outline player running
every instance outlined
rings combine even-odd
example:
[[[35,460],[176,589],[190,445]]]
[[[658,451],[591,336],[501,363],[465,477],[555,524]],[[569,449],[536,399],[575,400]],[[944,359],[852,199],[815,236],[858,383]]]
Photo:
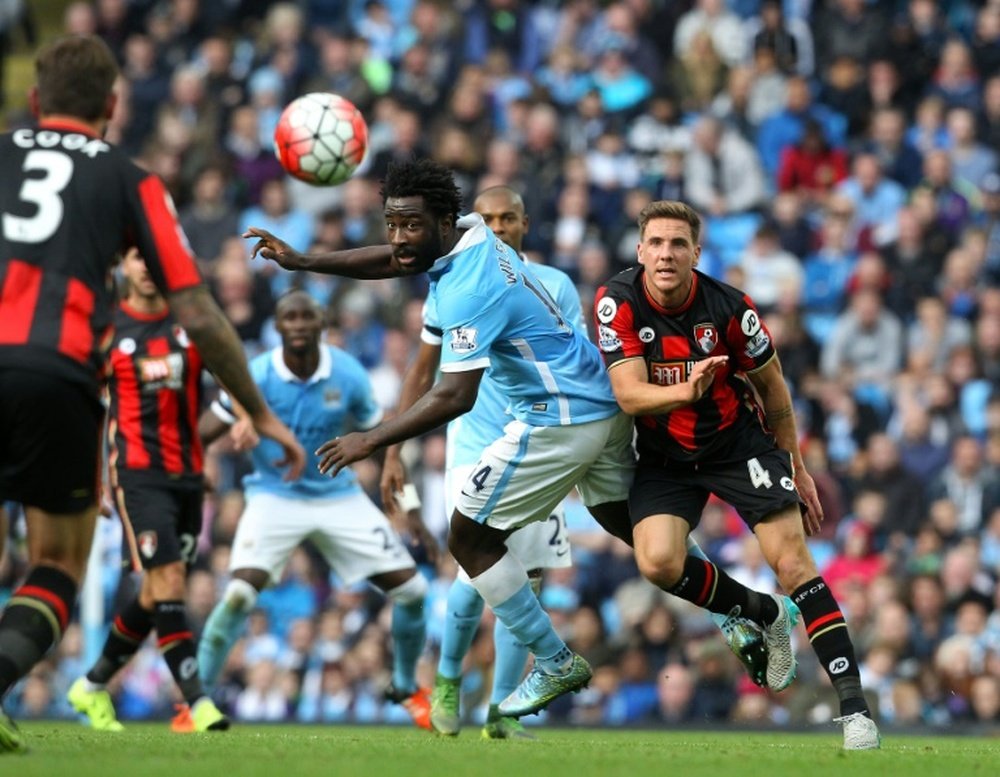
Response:
[[[261,238],[253,250],[283,266],[364,278],[387,277],[427,272],[432,280],[428,298],[436,308],[443,333],[441,379],[412,407],[370,431],[332,439],[319,449],[321,471],[334,473],[380,448],[428,432],[473,408],[486,368],[510,403],[512,421],[484,451],[460,494],[450,525],[449,549],[496,616],[536,656],[532,671],[499,706],[500,715],[518,717],[541,710],[560,695],[586,687],[593,672],[585,660],[568,649],[534,595],[524,567],[504,543],[511,532],[529,522],[546,518],[575,485],[591,513],[609,532],[631,543],[631,527],[626,501],[633,474],[632,420],[618,408],[596,347],[569,324],[526,264],[487,228],[479,214],[457,218],[462,198],[449,169],[427,159],[392,165],[382,186],[389,245],[316,255],[300,255],[265,231],[250,228],[246,236]],[[754,621],[763,627],[771,645],[767,664],[792,662],[788,609],[780,597],[773,597],[778,617]],[[695,376],[689,384],[673,387],[679,397],[698,395],[708,387],[710,376]],[[764,595],[746,591],[757,613]],[[710,596],[706,608],[728,615]]]
[[[123,730],[105,685],[131,659],[153,629],[157,631],[159,647],[185,702],[173,724],[175,731],[226,730],[230,723],[203,691],[197,672],[194,641],[185,609],[187,567],[195,560],[202,520],[203,456],[196,426],[201,407],[203,363],[197,349],[171,317],[165,298],[159,293],[137,248],[130,248],[121,261],[128,294],[114,315],[115,337],[110,353],[109,474],[126,538],[123,549],[128,568],[145,570],[140,589],[116,614],[100,657],[87,673],[73,683],[66,696],[73,707],[88,718],[93,729],[114,732]]]
[[[415,671],[425,643],[426,627],[424,606],[428,585],[395,530],[360,487],[353,472],[345,470],[332,477],[319,473],[314,455],[304,476],[293,484],[284,480],[273,462],[277,453],[272,444],[264,441],[252,452],[254,471],[243,480],[247,502],[232,544],[231,581],[207,620],[198,649],[198,662],[203,683],[211,689],[215,684],[230,650],[240,635],[261,590],[279,580],[292,553],[303,540],[310,539],[346,586],[367,579],[393,602],[391,631],[394,645],[392,683],[385,697],[404,706],[419,727],[430,728],[429,692],[416,684]],[[383,415],[374,398],[367,373],[357,359],[332,345],[320,344],[324,318],[318,304],[304,291],[290,291],[278,301],[274,321],[283,345],[254,359],[250,365],[251,374],[270,404],[310,451],[350,426],[367,430],[377,424]],[[200,430],[206,444],[219,437],[235,419],[225,395],[202,416]]]
[[[119,253],[135,243],[177,323],[187,332],[207,365],[235,396],[261,434],[279,440],[293,477],[301,471],[305,455],[286,427],[270,412],[250,378],[238,337],[205,288],[161,181],[101,139],[117,102],[113,87],[119,68],[109,47],[95,35],[60,38],[40,50],[35,61],[37,82],[28,98],[39,125],[0,135],[0,397],[0,494],[25,506],[30,568],[22,585],[13,593],[0,619],[0,699],[60,640],[70,618],[88,558],[98,509],[100,448],[104,418],[101,396],[107,352],[113,338],[111,267]],[[0,709],[0,751],[23,751],[27,744],[11,719]]]
[[[702,606],[709,591],[722,608],[738,607],[751,619],[774,617],[771,599],[744,599],[745,593],[701,561],[686,556],[685,541],[712,493],[733,505],[756,536],[766,560],[793,601],[792,622],[801,613],[810,643],[839,697],[845,750],[878,749],[881,739],[863,694],[857,660],[842,611],[819,573],[805,542],[805,531],[818,532],[823,516],[814,481],[805,469],[800,451],[792,402],[771,337],[750,297],[697,271],[701,218],[681,201],[652,202],[639,214],[638,266],[618,274],[597,292],[595,307],[600,342],[615,395],[624,410],[637,418],[638,467],[630,496],[637,562],[644,577],[665,590]],[[794,674],[794,664],[768,666],[768,685],[779,690]],[[706,389],[679,399],[677,387],[688,385],[700,376],[708,376]]]
[[[439,665],[432,696],[431,723],[437,734],[458,735],[461,726],[460,697],[462,665],[481,618],[484,602],[461,567],[449,590]],[[449,423],[445,482],[446,508],[450,516],[460,498],[460,490],[471,474],[483,450],[503,435],[503,428],[513,418],[507,411],[507,402],[487,370],[473,409]],[[543,570],[570,566],[572,557],[561,503],[550,515],[513,532],[505,541],[510,551],[525,567],[535,596],[540,595]],[[531,736],[516,718],[499,715],[498,704],[516,688],[524,673],[528,651],[499,620],[494,629],[496,661],[487,720],[481,732],[484,740]],[[473,208],[496,235],[521,256],[521,247],[529,226],[521,195],[507,186],[485,189],[475,200]],[[425,305],[421,347],[405,378],[398,410],[403,412],[431,388],[440,362],[443,332],[432,304]],[[568,275],[553,267],[533,263],[530,268],[567,321],[586,337],[586,328],[576,287]],[[715,616],[739,658],[761,685],[766,669],[766,652],[760,630],[740,620]],[[405,478],[397,444],[387,448],[382,478],[383,499],[387,504],[403,486]]]

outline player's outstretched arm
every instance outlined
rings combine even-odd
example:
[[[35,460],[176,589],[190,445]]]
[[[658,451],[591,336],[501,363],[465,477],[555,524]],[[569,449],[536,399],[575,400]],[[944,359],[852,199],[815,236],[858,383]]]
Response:
[[[380,448],[412,438],[428,432],[469,411],[475,403],[484,369],[444,373],[442,379],[410,408],[371,430],[345,435],[324,443],[316,452],[320,459],[318,465],[320,472],[333,476],[350,464],[368,457]]]
[[[249,372],[242,346],[235,331],[204,286],[195,286],[168,295],[167,300],[172,314],[197,347],[207,367],[235,400],[244,408],[257,432],[278,442],[284,450],[286,457],[276,465],[288,465],[288,479],[298,479],[305,465],[305,452],[292,433],[273,413],[263,399]]]
[[[728,360],[728,356],[714,356],[696,362],[687,381],[668,386],[655,385],[649,382],[645,360],[638,358],[624,360],[609,366],[609,376],[613,392],[619,405],[625,413],[635,416],[664,414],[697,401],[711,385],[717,371]]]
[[[441,345],[434,345],[421,341],[416,357],[404,376],[397,408],[397,414],[404,413],[429,391],[433,385],[436,371],[440,361]],[[388,505],[394,504],[396,494],[401,491],[406,481],[406,473],[400,455],[401,448],[398,443],[387,446],[380,484],[383,504]]]
[[[242,236],[248,239],[257,238],[258,242],[252,247],[251,258],[259,256],[275,262],[286,270],[303,270],[358,279],[375,279],[395,277],[402,275],[399,265],[393,261],[392,248],[388,244],[335,251],[319,254],[306,254],[296,251],[288,244],[267,231],[251,226]]]
[[[824,517],[815,483],[805,468],[798,441],[798,433],[791,396],[784,378],[779,359],[776,355],[761,368],[747,375],[760,397],[768,427],[774,436],[778,447],[791,453],[796,487],[807,509],[803,521],[806,532],[811,535],[819,531]]]

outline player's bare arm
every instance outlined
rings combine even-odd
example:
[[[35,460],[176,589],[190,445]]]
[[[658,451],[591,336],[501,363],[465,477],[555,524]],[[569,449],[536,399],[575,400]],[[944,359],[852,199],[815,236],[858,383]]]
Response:
[[[441,346],[421,342],[416,357],[404,377],[397,408],[397,413],[405,412],[431,389],[440,359]],[[400,444],[387,446],[380,484],[383,505],[395,505],[395,494],[402,490],[406,480],[406,473],[400,457]]]
[[[485,370],[445,373],[435,385],[406,411],[368,431],[349,434],[326,442],[316,452],[320,459],[318,467],[321,472],[334,476],[342,469],[352,463],[366,458],[379,449],[426,433],[469,411],[475,403],[480,382]]]
[[[296,251],[288,244],[267,231],[251,226],[242,236],[248,239],[258,238],[251,252],[251,258],[258,256],[273,261],[286,270],[303,270],[358,279],[376,279],[396,277],[402,274],[399,265],[393,260],[392,249],[388,244],[314,254],[307,254]]]
[[[649,382],[646,362],[640,358],[622,360],[610,366],[608,373],[615,397],[624,412],[633,416],[665,414],[697,401],[711,385],[719,368],[728,360],[728,356],[714,356],[695,362],[687,381],[669,386],[660,386]]]
[[[278,442],[286,453],[279,466],[288,465],[288,479],[298,479],[305,465],[305,453],[291,431],[277,418],[266,404],[249,373],[241,344],[232,325],[214,302],[204,286],[195,286],[168,295],[167,300],[172,314],[194,342],[208,367],[218,380],[249,415],[257,432]]]
[[[808,509],[802,520],[807,533],[811,535],[818,532],[823,518],[823,513],[814,481],[805,468],[798,442],[798,432],[791,398],[778,357],[774,356],[764,366],[748,375],[761,400],[768,426],[775,438],[777,445],[791,454],[795,476],[795,481],[799,494]]]

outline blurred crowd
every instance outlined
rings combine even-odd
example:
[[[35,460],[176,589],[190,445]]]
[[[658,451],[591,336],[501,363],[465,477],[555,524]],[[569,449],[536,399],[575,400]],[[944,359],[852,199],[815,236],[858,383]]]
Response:
[[[597,285],[634,262],[638,212],[652,199],[684,199],[706,218],[700,269],[749,292],[774,335],[797,409],[807,465],[819,485],[827,523],[810,547],[847,616],[873,707],[886,726],[966,726],[996,733],[1000,724],[1000,15],[998,0],[301,0],[98,0],[69,4],[61,24],[65,32],[97,32],[111,45],[122,63],[121,104],[108,135],[166,181],[206,278],[252,355],[278,343],[271,320],[276,295],[303,286],[329,310],[328,338],[356,355],[369,370],[379,401],[391,413],[421,328],[422,279],[354,283],[249,261],[243,227],[263,226],[302,250],[330,250],[379,242],[383,237],[378,182],[392,159],[426,154],[453,168],[469,204],[482,187],[506,183],[523,192],[531,221],[525,252],[570,273],[588,310]],[[642,582],[627,548],[606,537],[572,498],[567,506],[575,567],[549,573],[541,598],[563,636],[597,668],[589,690],[553,706],[542,718],[594,725],[722,722],[803,725],[829,722],[836,698],[809,650],[801,650],[797,683],[778,697],[752,686],[706,616]],[[238,719],[251,721],[405,721],[406,713],[385,704],[389,608],[371,589],[339,586],[312,548],[302,547],[277,587],[265,593],[228,665],[221,693]],[[338,188],[313,188],[285,177],[272,152],[272,133],[284,104],[307,91],[332,91],[353,100],[370,122],[369,154],[355,178]],[[190,577],[192,622],[201,625],[225,583],[229,546],[242,506],[243,459],[217,446],[210,459],[201,559]],[[769,592],[776,584],[752,537],[728,506],[712,502],[695,535],[707,552],[741,582]],[[69,714],[62,694],[83,668],[81,631],[73,625],[58,651],[22,684],[10,711],[18,718]],[[170,711],[172,683],[155,649],[149,646],[115,683],[121,718],[163,717]],[[444,547],[444,439],[433,433],[405,448],[427,523]],[[414,548],[432,582],[423,682],[432,682],[447,587],[455,562]],[[463,707],[474,717],[484,712],[493,650],[488,611],[467,662]],[[111,519],[100,526],[104,598],[109,609],[118,589],[119,528]],[[23,567],[21,523],[14,512],[0,575],[6,593]],[[356,468],[377,501],[378,461]],[[8,128],[29,119],[9,109]]]

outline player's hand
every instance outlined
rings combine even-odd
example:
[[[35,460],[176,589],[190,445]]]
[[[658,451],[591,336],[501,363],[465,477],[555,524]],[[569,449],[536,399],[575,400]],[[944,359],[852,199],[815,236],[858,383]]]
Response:
[[[285,454],[283,458],[274,462],[274,466],[288,468],[284,478],[287,481],[297,480],[301,476],[306,464],[306,455],[304,450],[289,428],[268,408],[253,418],[253,425],[256,432],[261,436],[270,438],[281,445]]]
[[[380,489],[383,505],[388,513],[398,512],[399,508],[396,499],[396,493],[402,491],[403,487],[406,482],[406,471],[397,449],[390,449],[385,455],[380,482]]]
[[[799,469],[795,475],[794,481],[800,497],[806,506],[806,511],[802,518],[804,528],[807,535],[811,536],[817,534],[820,530],[824,517],[822,508],[815,483],[810,474],[803,469]]]
[[[254,428],[252,420],[248,417],[244,417],[238,419],[230,428],[229,435],[230,441],[234,450],[238,452],[251,450],[259,444],[259,436]]]
[[[728,356],[713,356],[696,362],[690,374],[688,382],[691,392],[690,402],[697,402],[711,385],[714,380],[716,373],[728,360]]]
[[[251,250],[251,259],[255,258],[258,254],[264,258],[275,262],[284,269],[291,270],[299,269],[299,253],[286,243],[265,230],[250,226],[241,237],[249,239],[258,238],[258,241]]]
[[[436,567],[440,554],[440,548],[436,539],[427,528],[422,518],[420,510],[411,510],[406,515],[406,525],[405,530],[414,545],[420,544],[424,549],[428,562]]]
[[[110,486],[106,483],[102,484],[99,505],[99,514],[104,517],[111,517],[114,513],[114,498]]]
[[[367,434],[356,432],[332,439],[323,444],[315,453],[321,458],[317,466],[320,472],[334,477],[343,469],[353,463],[367,458],[375,452],[375,447],[369,440]]]

